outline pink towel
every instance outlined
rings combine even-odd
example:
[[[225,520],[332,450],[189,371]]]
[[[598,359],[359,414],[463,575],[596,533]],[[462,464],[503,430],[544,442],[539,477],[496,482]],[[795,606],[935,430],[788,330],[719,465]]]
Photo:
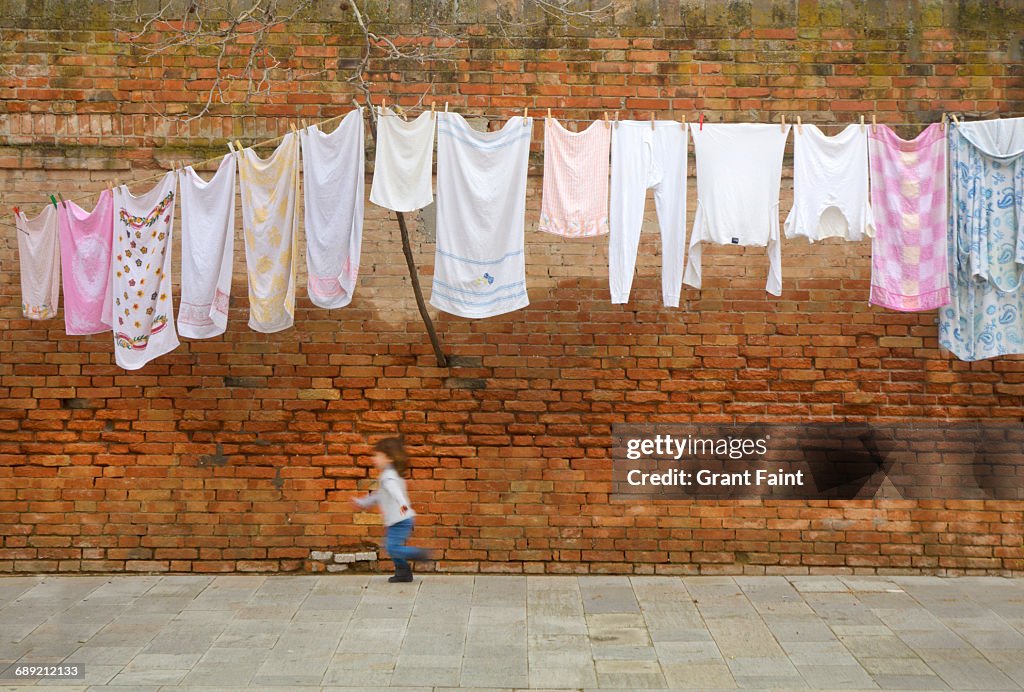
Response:
[[[913,140],[903,140],[885,125],[871,126],[869,133],[871,199],[876,221],[876,233],[873,240],[870,303],[901,311],[925,311],[950,303],[947,267],[947,202],[945,164],[945,138],[941,126],[936,123],[925,129]]]
[[[113,230],[113,205],[110,189],[101,193],[94,211],[87,212],[71,201],[59,205],[59,225],[66,333],[72,335],[83,335],[100,333],[111,330],[111,286],[110,277]]]
[[[610,127],[607,123],[596,121],[583,131],[576,133],[567,130],[554,119],[545,119],[544,152],[544,167],[542,189],[542,208],[538,230],[568,237],[585,237],[609,233],[608,206]]]

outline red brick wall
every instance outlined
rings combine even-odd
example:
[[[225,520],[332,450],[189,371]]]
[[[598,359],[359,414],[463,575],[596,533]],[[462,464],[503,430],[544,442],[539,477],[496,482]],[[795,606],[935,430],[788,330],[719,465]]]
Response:
[[[15,230],[3,225],[0,274],[0,571],[279,571],[307,569],[309,552],[379,538],[378,518],[353,512],[347,497],[369,487],[368,443],[381,434],[403,431],[413,447],[412,497],[421,515],[418,537],[442,552],[441,569],[456,571],[703,573],[828,571],[1023,572],[1022,502],[869,500],[850,502],[678,502],[636,506],[610,502],[610,432],[613,422],[952,418],[1021,419],[1024,359],[1005,358],[968,365],[936,349],[936,313],[902,314],[867,306],[870,244],[783,242],[784,292],[778,300],[764,293],[764,250],[709,247],[703,292],[684,287],[680,309],[661,307],[659,241],[650,200],[630,304],[609,304],[606,240],[565,241],[536,232],[540,178],[530,180],[527,226],[528,309],[479,322],[432,313],[453,367],[437,368],[417,314],[393,216],[368,205],[362,274],[353,306],[332,312],[314,308],[305,296],[303,263],[295,328],[272,336],[248,330],[242,241],[238,237],[230,328],[223,338],[191,342],[135,373],[114,367],[110,337],[66,337],[62,319],[32,323],[20,318]],[[413,104],[424,90],[457,110],[501,119],[526,105],[574,118],[599,117],[605,108],[627,117],[668,117],[776,121],[780,115],[837,126],[873,112],[886,124],[936,120],[944,109],[974,116],[1024,113],[1023,20],[1019,3],[955,2],[708,2],[616,3],[615,16],[583,28],[535,25],[506,27],[507,42],[485,10],[468,1],[442,23],[470,36],[436,72],[411,63],[373,65],[376,93]],[[282,67],[271,74],[273,95],[249,106],[224,107],[181,128],[149,113],[182,113],[201,99],[212,65],[205,57],[167,55],[147,63],[99,3],[5,3],[0,42],[0,205],[36,208],[50,192],[93,193],[111,180],[148,176],[172,159],[204,159],[225,151],[226,136],[249,142],[286,132],[289,124],[343,113],[352,95],[342,72],[360,52],[349,17],[330,2],[273,36]],[[424,3],[394,2],[378,29],[389,36],[420,31]],[[433,239],[418,218],[413,229],[414,251],[429,295]],[[781,213],[793,197],[787,163]],[[543,126],[534,129],[537,174]],[[695,206],[691,158],[690,215]]]

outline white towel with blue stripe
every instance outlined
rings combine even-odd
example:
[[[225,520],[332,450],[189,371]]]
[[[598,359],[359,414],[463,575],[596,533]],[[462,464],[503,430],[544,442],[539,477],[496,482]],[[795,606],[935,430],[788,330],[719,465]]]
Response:
[[[528,306],[525,269],[525,211],[528,160],[533,122],[531,118],[513,117],[498,131],[486,132],[475,131],[463,117],[455,113],[438,113],[437,189],[436,196],[437,229],[435,267],[430,304],[446,313],[469,318],[487,318]]]

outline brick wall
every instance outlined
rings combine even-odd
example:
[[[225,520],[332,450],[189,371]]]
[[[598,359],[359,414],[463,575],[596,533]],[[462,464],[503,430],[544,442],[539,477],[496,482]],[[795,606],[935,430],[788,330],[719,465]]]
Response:
[[[32,323],[20,318],[15,230],[0,226],[0,571],[286,571],[310,569],[309,552],[376,541],[381,532],[376,516],[353,513],[347,497],[370,486],[368,446],[379,435],[401,430],[413,446],[412,497],[421,515],[418,537],[443,553],[440,569],[455,571],[692,573],[851,572],[1024,573],[1023,501],[908,501],[888,496],[850,502],[682,502],[633,505],[610,502],[610,425],[624,421],[879,420],[946,417],[1021,420],[1024,358],[961,363],[936,348],[936,313],[902,314],[868,306],[869,243],[785,241],[782,298],[765,295],[764,249],[708,247],[703,291],[684,287],[679,310],[661,307],[659,237],[650,199],[630,304],[609,304],[606,240],[564,240],[537,233],[541,124],[536,122],[527,217],[528,310],[475,322],[432,312],[453,366],[437,368],[414,305],[394,216],[368,205],[361,279],[353,305],[333,312],[313,308],[305,294],[302,261],[295,329],[267,336],[248,330],[242,241],[238,237],[230,326],[223,338],[191,342],[135,373],[114,367],[109,336],[67,337],[61,319]],[[600,117],[603,108],[639,118],[705,114],[709,121],[777,121],[780,115],[837,126],[873,112],[885,123],[933,121],[945,110],[976,117],[1024,114],[1024,15],[1018,2],[929,1],[616,2],[614,16],[580,28],[549,21],[535,6],[522,11],[526,23],[497,27],[489,3],[459,2],[457,17],[443,5],[401,0],[369,9],[383,35],[413,36],[431,15],[469,39],[433,71],[415,63],[371,64],[376,94],[411,105],[424,92],[460,111],[502,119],[527,105],[571,118]],[[282,66],[270,74],[274,94],[177,127],[151,112],[188,113],[208,86],[210,58],[169,54],[147,62],[104,3],[5,1],[0,12],[0,205],[7,223],[11,204],[36,209],[50,192],[93,193],[113,178],[143,178],[175,159],[203,159],[225,151],[225,137],[252,141],[284,133],[290,124],[344,113],[353,94],[343,72],[359,55],[358,36],[341,3],[326,3],[272,36]],[[434,250],[428,217],[415,219],[412,244],[428,295]],[[788,161],[781,212],[793,198]],[[696,207],[691,153],[690,215]]]

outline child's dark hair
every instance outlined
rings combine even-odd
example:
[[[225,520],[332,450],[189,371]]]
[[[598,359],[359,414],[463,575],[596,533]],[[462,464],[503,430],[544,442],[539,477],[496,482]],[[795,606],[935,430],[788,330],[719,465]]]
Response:
[[[408,455],[405,449],[403,436],[380,439],[376,444],[374,450],[384,454],[390,459],[394,468],[399,475],[404,475],[408,465]]]

